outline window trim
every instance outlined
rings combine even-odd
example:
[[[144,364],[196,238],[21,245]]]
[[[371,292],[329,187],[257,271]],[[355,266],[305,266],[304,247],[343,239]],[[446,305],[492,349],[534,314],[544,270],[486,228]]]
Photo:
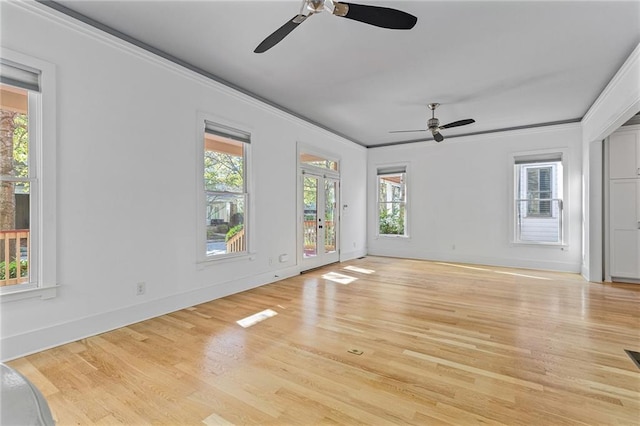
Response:
[[[530,246],[555,248],[559,247],[563,249],[568,247],[569,236],[568,219],[570,202],[569,197],[568,176],[570,161],[568,148],[564,147],[562,148],[538,150],[534,151],[513,152],[508,155],[509,178],[509,210],[510,244],[514,246]],[[557,189],[563,195],[559,198],[557,193],[553,195],[552,199],[559,199],[561,204],[560,227],[560,242],[539,241],[522,241],[518,239],[517,224],[516,218],[517,214],[516,202],[519,198],[518,189],[518,176],[515,171],[517,166],[522,164],[537,163],[541,164],[554,162],[555,161],[560,161],[562,165],[562,185]],[[554,216],[532,216],[541,219],[551,218]],[[556,168],[553,172],[555,177],[558,178],[558,171]]]
[[[392,164],[379,164],[374,167],[375,191],[375,204],[374,208],[375,222],[375,237],[378,239],[410,239],[410,217],[409,210],[410,206],[409,187],[409,163],[394,163]],[[380,181],[379,177],[385,175],[398,174],[404,173],[405,198],[404,203],[405,210],[404,225],[404,234],[380,234],[380,206],[381,202],[379,198],[380,194]]]
[[[0,299],[1,303],[29,298],[49,299],[57,296],[57,264],[56,255],[57,251],[56,186],[57,121],[56,114],[56,65],[3,47],[1,54],[2,58],[14,63],[40,72],[40,93],[36,94],[29,90],[29,143],[30,179],[35,178],[34,186],[35,190],[31,198],[31,215],[30,226],[32,253],[32,262],[36,266],[30,271],[35,277],[35,283],[31,278],[29,283],[0,287]]]
[[[197,161],[196,174],[197,201],[196,214],[197,219],[196,228],[196,264],[202,267],[216,263],[221,263],[246,259],[253,259],[255,254],[252,250],[252,233],[254,221],[254,215],[252,202],[254,185],[251,163],[251,145],[255,140],[251,126],[244,123],[237,123],[206,112],[197,112],[197,130],[196,157]],[[229,130],[229,135],[233,135],[232,131],[237,131],[247,136],[247,140],[237,140],[243,143],[244,167],[244,191],[245,202],[244,225],[246,244],[245,251],[237,253],[230,253],[211,255],[206,254],[206,207],[207,192],[204,183],[204,158],[205,138],[207,131],[208,126],[216,126]]]

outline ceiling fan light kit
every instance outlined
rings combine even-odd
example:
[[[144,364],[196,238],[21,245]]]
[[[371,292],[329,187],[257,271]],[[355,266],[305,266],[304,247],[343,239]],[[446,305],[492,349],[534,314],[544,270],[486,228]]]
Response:
[[[417,17],[405,12],[399,10],[383,7],[355,4],[330,0],[303,0],[299,13],[270,35],[259,44],[254,51],[256,53],[262,53],[268,50],[281,41],[299,25],[312,15],[325,11],[337,17],[342,17],[382,28],[401,30],[407,30],[413,28],[417,22]]]

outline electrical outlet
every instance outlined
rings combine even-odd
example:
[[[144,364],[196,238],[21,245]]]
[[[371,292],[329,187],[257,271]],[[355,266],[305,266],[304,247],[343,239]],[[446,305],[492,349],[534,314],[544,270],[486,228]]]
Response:
[[[136,284],[136,295],[141,296],[139,295],[144,295],[146,291],[146,283],[144,282],[140,282]]]

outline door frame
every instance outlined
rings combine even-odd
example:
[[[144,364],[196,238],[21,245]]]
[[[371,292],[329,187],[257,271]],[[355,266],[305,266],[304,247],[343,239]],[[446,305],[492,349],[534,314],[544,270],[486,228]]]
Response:
[[[297,205],[296,210],[296,256],[301,272],[335,262],[340,260],[340,223],[341,219],[340,214],[341,184],[340,172],[341,166],[340,157],[332,153],[318,149],[312,146],[298,142],[297,147],[296,159],[297,163],[296,174],[296,201]],[[336,254],[329,257],[325,256],[316,256],[313,261],[304,258],[303,254],[304,244],[304,234],[303,230],[304,224],[303,197],[303,191],[304,187],[303,182],[305,173],[306,174],[322,178],[321,180],[330,179],[337,181],[338,185],[336,192],[335,228],[336,238]],[[338,171],[302,164],[300,159],[302,153],[314,155],[336,162]],[[324,192],[324,185],[322,188]]]

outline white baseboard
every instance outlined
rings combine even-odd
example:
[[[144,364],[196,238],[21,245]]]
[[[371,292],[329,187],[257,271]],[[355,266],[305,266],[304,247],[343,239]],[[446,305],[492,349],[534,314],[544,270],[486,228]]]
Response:
[[[356,259],[360,257],[366,256],[366,254],[367,254],[365,249],[360,249],[362,250],[358,250],[349,252],[341,252],[340,255],[340,261],[342,262],[351,260]]]
[[[2,336],[0,348],[0,358],[3,362],[92,336],[192,306],[244,291],[300,274],[299,266],[293,267],[262,274],[239,281],[232,281],[148,301],[116,310],[85,317],[12,336]]]
[[[537,260],[504,258],[485,256],[449,254],[445,255],[441,253],[422,253],[418,254],[412,253],[400,253],[397,249],[387,252],[380,250],[368,253],[371,255],[377,255],[391,257],[406,258],[431,261],[461,263],[502,267],[531,269],[575,273],[581,273],[581,265],[577,263]]]

